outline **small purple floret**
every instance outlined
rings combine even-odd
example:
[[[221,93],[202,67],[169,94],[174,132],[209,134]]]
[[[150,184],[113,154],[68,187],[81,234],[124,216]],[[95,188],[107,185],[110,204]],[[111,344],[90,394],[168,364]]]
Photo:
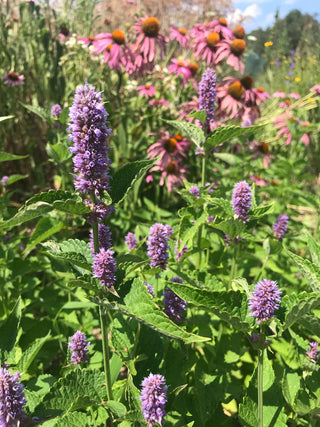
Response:
[[[2,186],[6,186],[7,182],[8,182],[9,178],[8,176],[4,176],[1,178],[1,182]]]
[[[278,309],[281,301],[281,290],[277,286],[277,282],[266,279],[264,279],[255,285],[255,289],[249,298],[249,307],[252,316],[257,318],[257,323],[269,320],[273,315],[274,311]]]
[[[181,259],[184,254],[188,251],[188,248],[185,244],[183,247],[181,251],[182,252],[179,252],[178,247],[178,241],[176,241],[175,246],[175,253],[177,261],[180,262]],[[179,241],[182,242],[182,240]]]
[[[317,361],[319,358],[319,350],[317,349],[318,345],[318,343],[316,342],[311,342],[309,343],[310,347],[311,348],[306,351],[306,354],[310,359],[313,363],[317,363]]]
[[[143,412],[143,417],[148,423],[150,427],[154,426],[155,423],[162,425],[163,418],[165,417],[166,413],[164,408],[167,401],[166,393],[168,388],[165,383],[165,377],[159,374],[152,374],[151,372],[149,376],[144,378],[142,382],[142,387],[140,399]]]
[[[185,320],[183,316],[186,311],[187,303],[177,295],[167,286],[163,294],[164,298],[163,303],[164,301],[164,310],[168,317],[172,320],[177,322],[181,322]],[[183,280],[177,277],[174,277],[169,280],[172,282],[181,283],[182,285]]]
[[[24,385],[19,381],[21,376],[20,372],[16,372],[11,375],[10,371],[4,368],[0,368],[0,426],[7,427],[15,427],[20,425],[21,419],[25,416],[24,412],[22,408],[27,402],[25,398],[24,389]]]
[[[107,250],[101,247],[100,252],[94,255],[94,261],[92,266],[94,275],[100,280],[102,286],[108,288],[113,287],[116,280],[116,276],[115,273],[117,269],[116,262],[113,256],[114,253],[115,252],[109,249]]]
[[[68,347],[70,347],[72,353],[71,354],[71,361],[76,365],[80,364],[81,363],[87,363],[89,360],[88,350],[88,346],[92,344],[89,342],[87,342],[86,336],[83,332],[78,331],[70,338],[72,342],[68,343]]]
[[[172,228],[170,226],[157,223],[150,227],[149,234],[147,241],[147,254],[150,259],[150,268],[159,267],[165,271],[167,263],[168,257],[168,250],[169,246],[168,243],[170,236],[173,232]]]
[[[279,240],[283,238],[286,232],[287,231],[289,218],[287,214],[282,214],[278,216],[273,227],[272,227],[275,234],[275,235]]]
[[[196,186],[191,186],[189,192],[190,190],[190,194],[191,194],[197,199],[199,199],[200,195],[199,188]]]
[[[152,285],[147,283],[148,282],[144,282],[144,285],[147,287],[148,291],[153,298],[155,298],[154,291],[154,289]]]
[[[125,243],[127,246],[129,251],[131,251],[137,248],[137,240],[135,234],[131,232],[129,232],[125,237]]]
[[[249,222],[248,215],[249,210],[250,212],[252,201],[252,194],[251,189],[249,185],[246,181],[241,181],[235,184],[233,193],[232,197],[232,201],[233,209],[235,213],[235,218],[238,218],[244,222]]]
[[[51,111],[51,117],[57,117],[61,114],[62,110],[61,106],[58,104],[56,104],[52,106]]]

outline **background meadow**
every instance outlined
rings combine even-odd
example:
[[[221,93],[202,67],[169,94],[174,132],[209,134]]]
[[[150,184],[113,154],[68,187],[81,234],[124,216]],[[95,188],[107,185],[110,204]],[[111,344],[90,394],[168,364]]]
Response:
[[[294,10],[267,29],[246,34],[245,26],[229,26],[225,18],[230,6],[201,2],[192,10],[188,2],[121,1],[122,16],[115,5],[86,1],[1,3],[0,26],[0,194],[0,425],[7,426],[193,426],[320,426],[319,320],[320,302],[319,180],[320,24],[315,18]]]

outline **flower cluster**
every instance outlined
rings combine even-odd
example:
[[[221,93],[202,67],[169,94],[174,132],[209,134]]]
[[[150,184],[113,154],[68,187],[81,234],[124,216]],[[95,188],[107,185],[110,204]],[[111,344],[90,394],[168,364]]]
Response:
[[[281,290],[277,286],[277,282],[266,279],[264,279],[255,285],[255,289],[253,293],[249,296],[249,308],[253,317],[257,318],[257,323],[269,320],[273,315],[274,311],[278,309],[281,301]]]
[[[142,387],[140,399],[143,412],[143,417],[148,423],[149,427],[152,427],[155,423],[159,423],[161,426],[166,413],[164,408],[167,401],[166,393],[168,388],[165,383],[165,379],[162,375],[158,374],[154,374],[150,373],[150,375],[144,378],[142,382]]]
[[[70,152],[74,155],[73,159],[75,176],[75,187],[80,191],[87,194],[93,191],[98,195],[104,190],[109,190],[109,163],[107,141],[108,137],[112,132],[106,125],[106,118],[108,114],[105,110],[102,100],[101,93],[97,93],[94,88],[86,84],[83,86],[79,86],[76,90],[73,104],[70,110],[70,122],[68,130],[71,132],[70,139],[73,143]]]
[[[150,268],[159,267],[165,271],[168,258],[168,249],[169,247],[168,242],[171,235],[173,231],[171,227],[167,225],[164,225],[159,223],[155,223],[154,225],[150,227],[149,234],[147,241],[147,254],[150,259]]]
[[[147,288],[148,291],[153,298],[155,298],[154,291],[154,289],[152,285],[147,283],[148,282],[144,282],[144,284]]]
[[[111,248],[112,244],[112,237],[110,228],[102,223],[98,223],[98,229],[99,249],[103,248],[103,249],[107,250]],[[95,252],[94,245],[93,231],[91,228],[90,233],[90,241],[89,245],[92,252],[93,253]]]
[[[100,280],[102,286],[106,288],[112,288],[116,280],[116,276],[115,273],[117,270],[116,262],[114,258],[114,251],[108,249],[100,248],[100,252],[94,255],[94,261],[92,266],[94,275]]]
[[[197,199],[199,199],[200,195],[200,192],[198,187],[196,186],[191,186],[189,191],[191,195],[192,195]]]
[[[238,218],[244,222],[248,222],[249,221],[248,217],[248,213],[251,209],[252,197],[251,189],[249,185],[246,181],[241,181],[235,184],[233,193],[232,197],[232,201],[233,209],[235,213],[235,218]]]
[[[127,246],[129,251],[131,251],[137,248],[137,239],[134,233],[130,232],[125,236],[125,243]]]
[[[216,100],[216,75],[214,70],[208,68],[203,75],[201,81],[199,85],[199,110],[206,110],[206,117],[205,128],[210,131],[210,124],[214,117],[215,104]]]
[[[281,239],[282,239],[287,231],[289,218],[288,215],[284,214],[282,214],[278,216],[273,227],[272,227],[276,237],[280,240]]]
[[[183,315],[185,314],[187,305],[186,301],[185,301],[177,295],[176,295],[168,286],[163,294],[164,300],[163,299],[164,305],[164,310],[168,317],[172,320],[177,322],[181,322],[184,320]],[[174,277],[169,280],[172,282],[181,283],[182,285],[183,280],[177,277]]]
[[[12,427],[19,426],[21,421],[25,415],[22,408],[27,402],[25,398],[24,389],[24,385],[19,381],[21,376],[20,372],[16,372],[11,375],[10,371],[5,368],[0,368],[0,426],[4,427],[8,426]]]
[[[55,118],[59,117],[60,113],[61,115],[62,110],[61,106],[58,104],[54,104],[51,108],[51,117]]]
[[[319,350],[317,349],[318,345],[318,343],[316,342],[310,342],[309,345],[310,347],[311,348],[306,351],[306,354],[313,363],[317,363],[317,361],[319,358]]]
[[[71,354],[71,361],[76,365],[80,364],[81,363],[85,363],[89,361],[88,348],[88,346],[92,344],[91,343],[87,341],[85,334],[79,331],[78,331],[70,338],[71,342],[68,343],[68,347],[69,347],[72,353]]]

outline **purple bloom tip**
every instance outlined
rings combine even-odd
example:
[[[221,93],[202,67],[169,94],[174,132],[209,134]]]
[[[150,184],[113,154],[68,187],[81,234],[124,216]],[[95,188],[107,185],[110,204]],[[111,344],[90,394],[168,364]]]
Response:
[[[129,232],[125,237],[125,243],[127,246],[129,251],[131,251],[137,248],[137,240],[135,234],[131,232]]]
[[[252,194],[251,189],[249,185],[246,181],[241,181],[235,184],[233,193],[232,197],[232,201],[233,209],[235,213],[235,218],[238,218],[244,222],[249,222],[248,215],[249,210],[250,212],[252,201]]]
[[[199,199],[200,195],[199,188],[196,186],[191,186],[189,192],[190,190],[190,194],[191,194],[197,199]]]
[[[288,226],[289,217],[285,214],[282,214],[278,216],[273,227],[272,227],[275,234],[275,235],[279,240],[283,238],[287,230]]]
[[[151,427],[156,423],[162,424],[163,418],[165,417],[166,413],[164,408],[167,401],[166,393],[168,388],[165,383],[165,379],[162,375],[158,374],[153,374],[151,372],[149,376],[144,378],[142,382],[142,387],[140,399],[143,412],[143,417],[148,423],[150,427]]]
[[[104,248],[100,248],[100,252],[94,255],[94,261],[92,266],[94,275],[100,280],[102,286],[107,288],[111,288],[114,284],[116,280],[116,276],[115,273],[117,269],[116,262],[113,256],[114,252],[110,249],[106,250]]]
[[[27,402],[25,398],[24,389],[24,385],[19,381],[21,376],[20,372],[16,372],[11,375],[10,371],[4,368],[0,368],[0,426],[8,427],[12,427],[19,426],[21,419],[25,416],[24,412],[22,408]]]
[[[92,344],[91,343],[87,341],[85,334],[79,331],[77,331],[71,338],[70,337],[71,341],[69,344],[68,342],[68,347],[70,347],[72,353],[71,354],[71,361],[76,365],[88,362],[89,358],[88,351],[88,346]]]
[[[150,268],[159,267],[165,271],[168,258],[168,251],[169,247],[168,243],[170,236],[173,232],[173,229],[169,225],[165,225],[157,223],[150,227],[149,234],[147,241],[147,254],[150,259]]]
[[[257,323],[269,320],[273,315],[274,311],[278,309],[281,301],[281,290],[277,286],[277,282],[266,279],[264,279],[255,285],[255,289],[249,298],[249,307],[252,316],[257,318]]]

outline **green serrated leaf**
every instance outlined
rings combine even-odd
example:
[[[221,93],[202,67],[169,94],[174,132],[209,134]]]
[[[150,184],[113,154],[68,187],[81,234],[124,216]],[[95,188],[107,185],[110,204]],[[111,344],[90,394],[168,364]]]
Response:
[[[311,314],[313,310],[320,307],[320,295],[318,295],[313,297],[299,301],[299,302],[296,306],[295,304],[287,314],[285,323],[283,327],[284,330],[292,326],[295,322],[300,321],[301,318],[307,314]]]
[[[308,248],[310,251],[313,263],[317,265],[320,269],[320,244],[316,242],[312,236],[308,233],[306,233],[307,235],[307,242]]]
[[[121,403],[113,400],[108,400],[104,405],[109,411],[113,413],[113,415],[117,418],[121,418],[125,416],[127,411],[125,406]]]
[[[313,291],[313,292],[320,293],[320,268],[315,264],[306,259],[304,259],[301,257],[289,251],[287,251],[289,255],[293,260],[296,264],[301,272],[308,282]]]
[[[10,230],[15,227],[45,214],[51,211],[52,207],[48,203],[42,202],[38,202],[29,206],[25,205],[17,212],[17,214],[8,220],[0,223],[0,230]]]
[[[201,110],[199,111],[194,111],[187,115],[187,117],[192,117],[197,119],[200,120],[201,123],[204,124],[206,120],[207,114],[206,115],[206,110]]]
[[[25,394],[27,402],[27,407],[30,413],[33,413],[36,406],[38,406],[43,399],[45,395],[49,392],[51,386],[55,383],[56,379],[51,375],[47,374],[44,374],[32,379],[28,382],[28,387],[23,390]]]
[[[247,133],[251,133],[262,127],[264,125],[260,125],[248,127],[241,127],[233,125],[227,126],[222,126],[215,129],[206,140],[205,145],[205,149],[213,148],[226,141],[229,141],[233,138],[243,135]]]
[[[37,194],[31,198],[27,200],[25,204],[27,205],[31,205],[32,204],[40,201],[45,202],[52,204],[56,201],[65,201],[69,199],[71,199],[80,202],[82,201],[81,197],[77,194],[62,190],[49,190],[49,191]]]
[[[22,356],[17,365],[17,370],[22,374],[26,373],[29,367],[45,343],[50,337],[51,333],[49,332],[46,336],[38,339],[33,343],[23,352]]]
[[[22,106],[23,104],[23,107],[35,114],[41,118],[47,121],[50,121],[50,117],[51,117],[50,111],[46,110],[43,108],[39,106],[34,106],[21,103]]]
[[[300,375],[296,372],[285,372],[282,382],[282,388],[284,397],[289,405],[293,408],[295,399],[301,387],[300,380]]]
[[[259,206],[251,211],[249,217],[250,215],[250,219],[257,219],[262,217],[273,213],[274,209],[274,204],[269,204],[271,205],[263,206]]]
[[[203,130],[199,127],[189,122],[181,120],[165,120],[166,124],[167,123],[171,126],[177,129],[182,133],[185,134],[188,139],[196,144],[196,146],[200,148],[203,144],[205,137]]]
[[[246,227],[246,226],[242,221],[236,220],[229,220],[219,223],[215,223],[210,227],[218,229],[222,231],[226,234],[232,239],[239,236],[245,231]]]
[[[21,298],[19,297],[16,303],[11,312],[5,321],[0,327],[0,335],[1,339],[0,344],[0,354],[2,360],[5,352],[9,353],[13,348],[15,344],[19,328],[21,317]]]
[[[62,417],[61,418],[59,417],[54,425],[54,427],[71,427],[88,426],[91,420],[90,419],[85,413],[81,412],[71,412],[66,414]]]
[[[214,156],[217,159],[219,159],[231,166],[235,166],[239,164],[240,164],[241,161],[238,156],[230,153],[215,153]]]
[[[56,210],[64,212],[75,215],[79,215],[81,216],[90,212],[91,211],[90,207],[85,205],[82,201],[78,201],[71,199],[69,199],[64,201],[58,200],[54,201],[52,207]]]
[[[181,251],[186,244],[191,240],[193,240],[201,225],[207,222],[207,213],[203,212],[201,216],[197,219],[196,220],[194,224],[190,226],[190,221],[189,223],[184,229],[180,228],[179,233],[179,237],[178,250]],[[182,221],[183,225],[184,221]]]
[[[28,253],[39,243],[56,233],[63,229],[65,225],[63,222],[57,222],[57,219],[53,218],[49,216],[44,216],[46,217],[41,218],[38,223],[34,232],[31,237],[27,246],[24,251],[24,253]]]
[[[5,152],[0,152],[0,162],[10,161],[15,160],[19,160],[28,157],[27,155],[17,155]]]
[[[112,178],[112,189],[111,196],[113,203],[120,203],[125,197],[129,191],[133,188],[135,183],[152,167],[156,160],[155,158],[150,160],[145,160],[128,163],[118,169]]]
[[[118,314],[114,317],[114,321],[111,338],[112,344],[115,350],[119,355],[122,361],[127,367],[130,373],[135,376],[137,374],[131,352],[134,346],[135,342],[134,332],[129,323],[123,317],[123,316]]]

